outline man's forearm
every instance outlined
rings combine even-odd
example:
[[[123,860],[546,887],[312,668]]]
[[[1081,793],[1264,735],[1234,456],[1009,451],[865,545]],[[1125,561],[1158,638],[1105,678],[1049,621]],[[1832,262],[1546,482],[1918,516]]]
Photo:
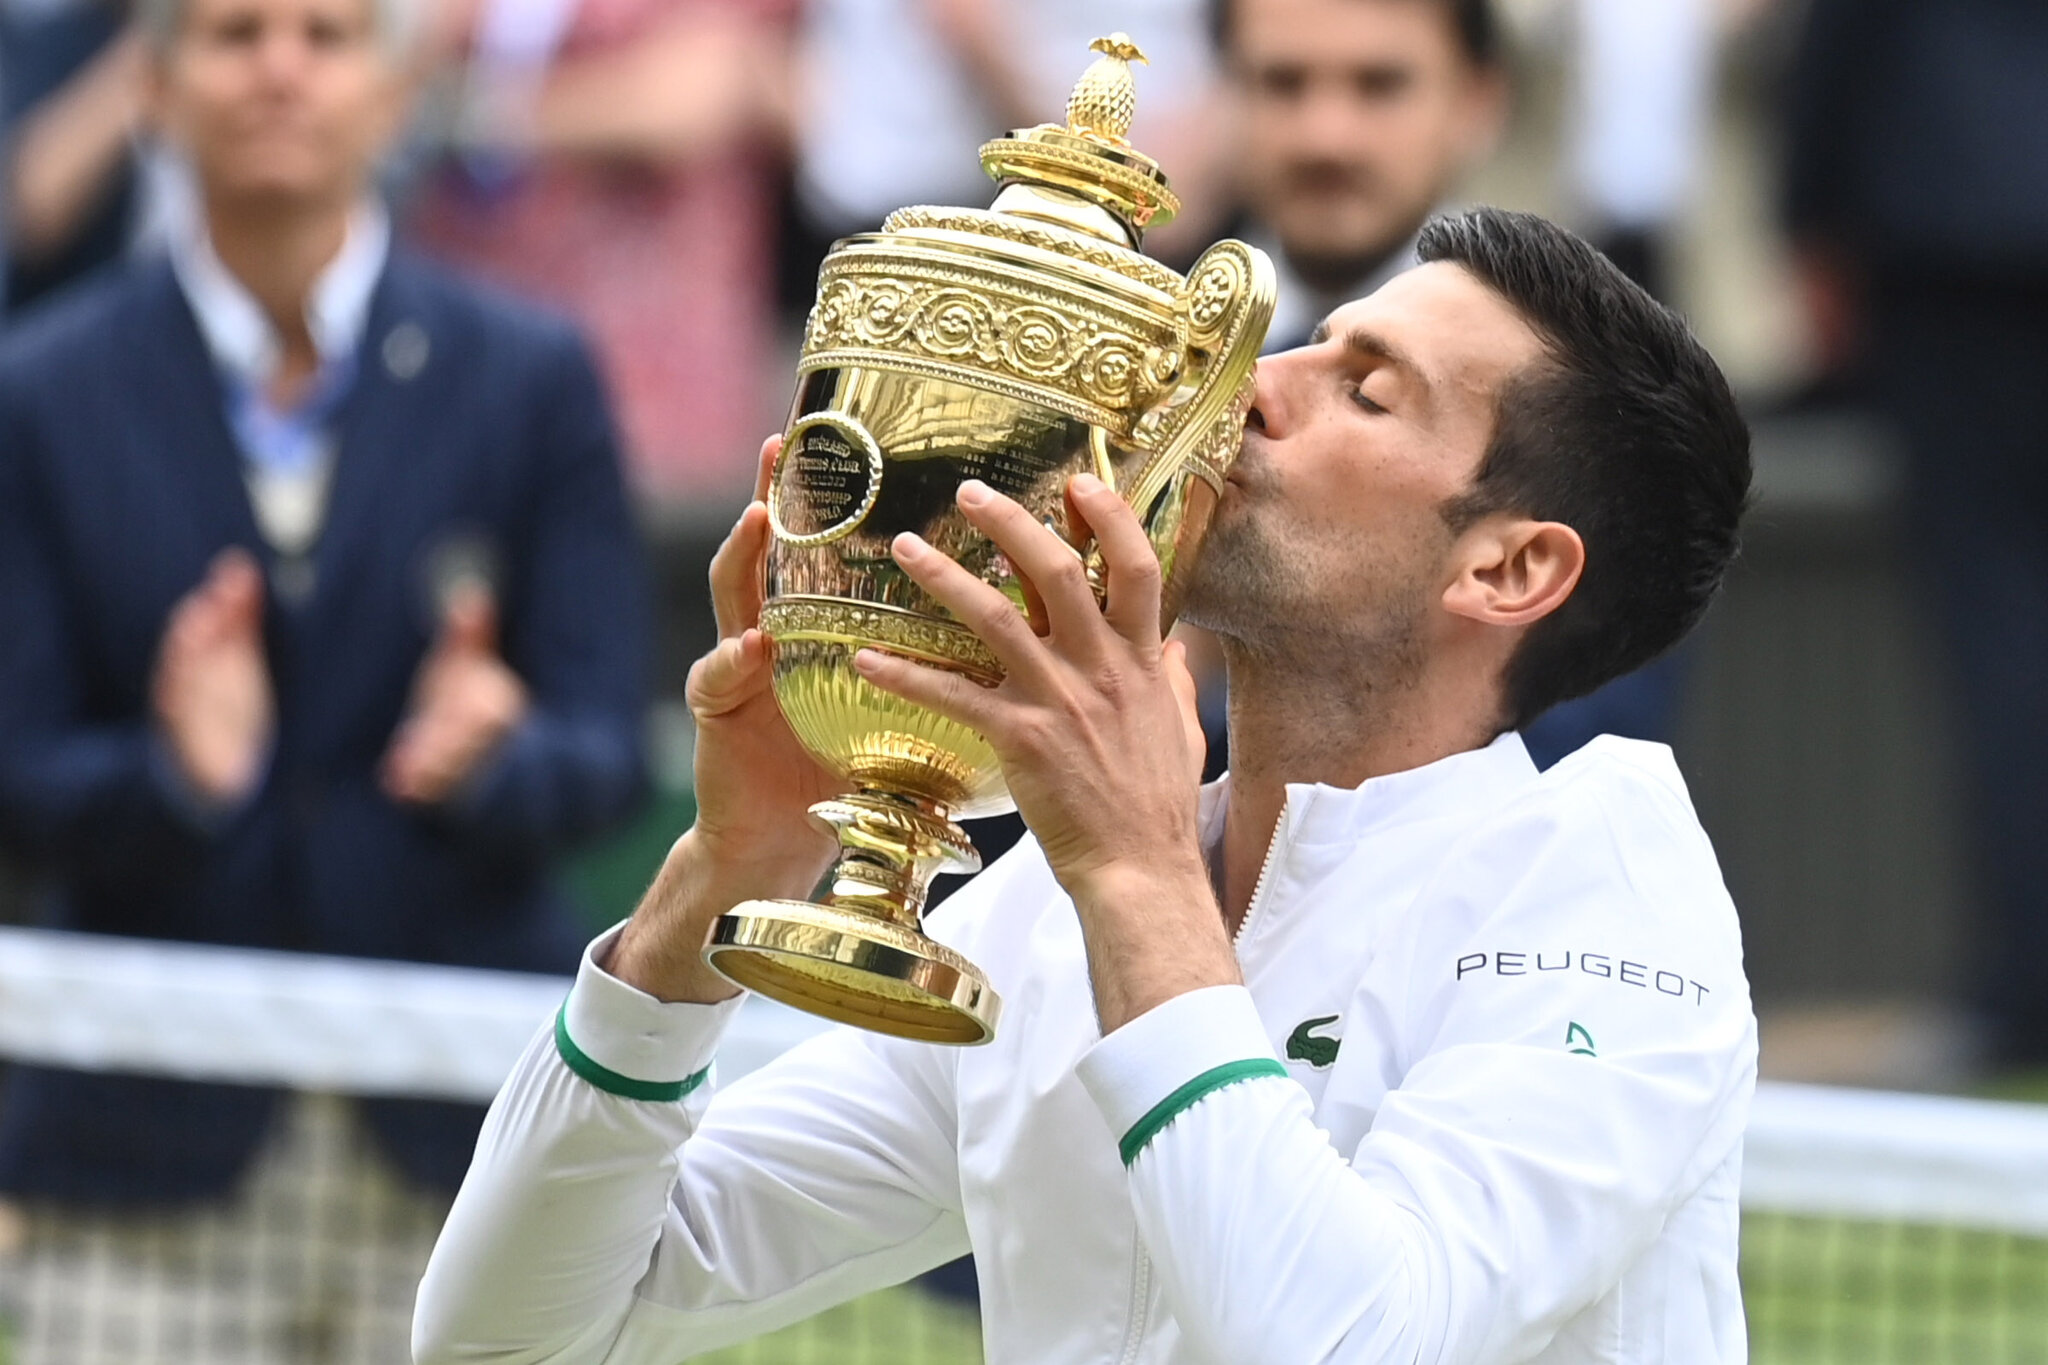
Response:
[[[1120,870],[1091,879],[1074,894],[1086,945],[1101,1032],[1106,1035],[1168,1000],[1203,987],[1241,983],[1242,977],[1207,875],[1198,858],[1191,857],[1154,868]]]
[[[704,963],[702,953],[716,919],[745,900],[761,898],[801,899],[809,894],[820,874],[799,857],[754,852],[744,855],[721,849],[694,829],[678,839],[603,966],[612,976],[662,1001],[709,1004],[734,997],[740,990]]]

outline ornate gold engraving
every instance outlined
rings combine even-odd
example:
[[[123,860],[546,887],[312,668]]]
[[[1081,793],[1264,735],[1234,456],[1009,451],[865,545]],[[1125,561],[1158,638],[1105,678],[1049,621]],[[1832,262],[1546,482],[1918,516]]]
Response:
[[[971,233],[1028,246],[1082,261],[1173,296],[1186,285],[1182,275],[1168,267],[1132,251],[1067,232],[1055,231],[1009,215],[985,210],[910,205],[891,214],[883,225],[884,234],[923,229]]]
[[[957,622],[916,614],[902,609],[824,597],[781,597],[763,606],[760,628],[773,640],[824,640],[856,647],[875,646],[931,662],[952,665],[994,684],[1004,676],[1001,666],[980,639]]]
[[[967,256],[853,249],[825,264],[798,374],[839,366],[901,368],[1001,389],[1128,437],[1138,412],[1157,401],[1174,379],[1185,351],[1186,325],[1176,313],[1091,297],[1091,290],[1018,275]]]

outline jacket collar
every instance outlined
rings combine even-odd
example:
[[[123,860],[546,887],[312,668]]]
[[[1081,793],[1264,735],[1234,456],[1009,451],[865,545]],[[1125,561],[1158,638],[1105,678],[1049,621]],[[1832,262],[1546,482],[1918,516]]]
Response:
[[[1316,783],[1287,784],[1286,819],[1289,823],[1291,843],[1299,844],[1349,843],[1381,830],[1457,814],[1477,816],[1497,807],[1540,776],[1519,734],[1508,730],[1484,747],[1456,753],[1419,767],[1376,777],[1350,789]],[[1221,837],[1230,781],[1229,773],[1202,789],[1201,824],[1204,846],[1212,848]]]
[[[169,254],[175,277],[216,366],[228,380],[261,393],[266,389],[281,359],[281,345],[274,328],[247,287],[230,272],[214,250],[202,215],[195,212],[187,228],[172,235]],[[364,335],[374,294],[390,253],[391,230],[388,214],[381,204],[370,199],[356,209],[341,250],[315,280],[305,305],[307,327],[323,368],[352,363]]]

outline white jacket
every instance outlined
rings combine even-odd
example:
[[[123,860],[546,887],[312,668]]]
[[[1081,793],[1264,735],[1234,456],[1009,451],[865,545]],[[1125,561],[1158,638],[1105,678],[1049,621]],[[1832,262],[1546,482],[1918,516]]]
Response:
[[[988,970],[1006,1005],[996,1041],[980,1049],[935,1048],[841,1029],[815,1039],[701,1104],[607,1093],[674,1094],[703,1073],[734,1006],[661,1005],[586,961],[556,1027],[537,1038],[498,1098],[419,1295],[418,1360],[662,1365],[769,1330],[969,1251],[978,1259],[989,1365],[1311,1365],[1315,1362],[1740,1362],[1747,1350],[1736,1272],[1739,1147],[1754,1080],[1755,1037],[1734,912],[1668,749],[1606,738],[1539,777],[1515,735],[1487,747],[1347,790],[1294,786],[1237,944],[1246,985],[1191,992],[1100,1038],[1074,909],[1029,840],[935,914],[931,930]],[[1220,830],[1221,788],[1204,796],[1208,830]]]

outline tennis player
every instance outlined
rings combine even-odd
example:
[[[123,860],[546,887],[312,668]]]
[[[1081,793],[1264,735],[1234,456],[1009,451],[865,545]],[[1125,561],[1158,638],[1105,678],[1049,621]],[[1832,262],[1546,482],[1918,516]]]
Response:
[[[1204,791],[1189,675],[1157,629],[1158,567],[1131,512],[1101,483],[1077,476],[1069,495],[1102,544],[1111,583],[1104,613],[1063,546],[1006,498],[969,483],[959,503],[1033,582],[1045,610],[1030,620],[938,551],[908,536],[893,547],[901,566],[981,634],[1009,671],[991,691],[892,657],[861,656],[866,677],[985,731],[1033,835],[935,915],[930,930],[987,968],[1008,1007],[994,1044],[953,1050],[839,1030],[715,1094],[707,1070],[738,1000],[698,957],[713,919],[744,898],[804,896],[834,850],[802,814],[828,787],[778,720],[757,615],[766,510],[746,511],[712,571],[724,639],[691,674],[701,811],[628,924],[594,943],[557,1023],[537,1038],[497,1101],[420,1293],[414,1341],[419,1361],[666,1363],[777,1327],[972,1250],[980,1270],[987,1357],[994,1365],[1378,1362],[1737,1362],[1746,1354],[1736,1270],[1739,1144],[1754,1080],[1755,1038],[1734,911],[1668,750],[1606,738],[1539,775],[1514,731],[1532,716],[1668,649],[1702,613],[1733,551],[1750,475],[1747,434],[1721,374],[1683,325],[1580,241],[1538,218],[1482,209],[1428,226],[1416,268],[1332,314],[1310,345],[1260,362],[1257,401],[1186,611],[1227,643],[1234,773]]]

